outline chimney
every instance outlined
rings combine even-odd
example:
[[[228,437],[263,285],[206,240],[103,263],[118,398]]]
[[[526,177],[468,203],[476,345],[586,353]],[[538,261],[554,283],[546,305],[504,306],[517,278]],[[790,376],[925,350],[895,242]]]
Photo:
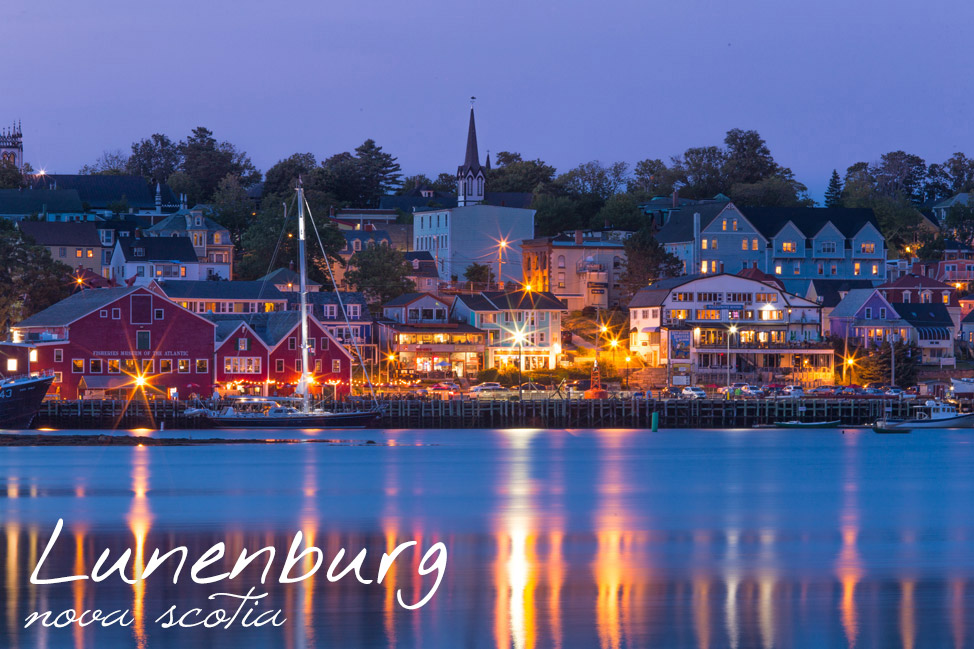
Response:
[[[693,235],[691,259],[693,264],[693,268],[691,274],[699,272],[700,265],[699,260],[701,221],[701,216],[699,212],[695,212],[693,215]]]
[[[674,188],[674,190],[672,194],[672,208],[677,208],[678,204],[679,193],[679,189],[678,188]]]
[[[583,246],[583,233],[581,229],[576,229],[574,235],[575,245],[579,246]]]

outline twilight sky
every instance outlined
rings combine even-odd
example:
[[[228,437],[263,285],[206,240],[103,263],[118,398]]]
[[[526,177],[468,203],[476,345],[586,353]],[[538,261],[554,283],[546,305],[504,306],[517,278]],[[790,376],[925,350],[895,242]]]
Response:
[[[832,170],[900,148],[938,163],[959,149],[974,156],[970,122],[974,105],[974,5],[966,0],[913,1],[893,0],[630,0],[348,1],[169,0],[163,3],[122,0],[3,0],[0,125],[23,120],[26,161],[53,172],[72,173],[107,149],[128,149],[133,141],[160,131],[178,141],[200,124],[247,151],[262,171],[290,153],[310,151],[320,158],[355,147],[370,136],[399,159],[405,174],[451,172],[462,162],[469,95],[475,95],[481,153],[511,150],[547,161],[562,171],[588,160],[635,162],[646,157],[667,158],[692,146],[719,144],[730,127],[755,128],[765,137],[774,155],[820,198]]]

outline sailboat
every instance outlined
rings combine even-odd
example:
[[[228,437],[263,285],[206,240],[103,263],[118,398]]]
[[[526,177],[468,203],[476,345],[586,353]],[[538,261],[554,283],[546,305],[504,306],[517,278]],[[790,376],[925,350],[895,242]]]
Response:
[[[300,280],[301,338],[302,373],[296,391],[300,396],[296,398],[262,397],[240,397],[217,412],[205,409],[188,410],[187,414],[201,415],[217,427],[234,428],[244,427],[347,428],[364,428],[374,423],[382,413],[376,404],[372,409],[343,412],[334,412],[311,408],[309,387],[312,382],[309,366],[307,282],[305,212],[304,191],[299,179],[297,189],[298,215],[298,240]]]

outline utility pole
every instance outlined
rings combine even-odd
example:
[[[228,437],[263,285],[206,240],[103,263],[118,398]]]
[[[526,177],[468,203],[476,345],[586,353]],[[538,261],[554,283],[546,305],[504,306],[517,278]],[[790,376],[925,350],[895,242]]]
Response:
[[[894,339],[892,331],[890,335],[891,365],[891,386],[896,386],[895,375],[895,352]]]

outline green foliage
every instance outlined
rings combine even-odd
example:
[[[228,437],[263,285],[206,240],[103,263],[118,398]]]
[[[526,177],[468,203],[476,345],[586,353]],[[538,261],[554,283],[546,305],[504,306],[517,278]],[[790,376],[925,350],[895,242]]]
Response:
[[[398,186],[401,176],[401,168],[397,161],[397,158],[386,152],[371,139],[367,139],[364,143],[355,149],[355,157],[361,177],[361,185],[363,193],[363,207],[377,207],[381,196],[391,192]]]
[[[409,277],[413,270],[402,252],[387,245],[373,245],[355,253],[349,261],[345,275],[345,279],[365,295],[370,304],[381,305],[398,296],[415,290],[415,284]]]
[[[792,207],[799,206],[810,207],[814,206],[814,201],[807,196],[805,186],[780,175],[773,175],[753,183],[742,183],[734,184],[729,191],[729,196],[736,204],[748,206],[763,207]]]
[[[79,174],[84,175],[121,175],[127,173],[128,157],[118,149],[113,151],[105,151],[92,165],[85,165],[79,170]]]
[[[580,165],[559,176],[555,182],[563,188],[566,193],[574,198],[595,197],[603,203],[615,194],[621,191],[626,184],[628,169],[627,162],[618,162],[605,166],[595,160]]]
[[[578,202],[567,196],[561,195],[535,194],[531,208],[536,210],[535,221],[535,236],[552,236],[564,230],[571,230],[584,226]],[[584,222],[588,224],[588,218]]]
[[[855,208],[868,208],[874,211],[881,231],[885,237],[889,250],[905,250],[905,247],[919,240],[922,232],[921,227],[923,220],[922,216],[913,205],[908,197],[902,193],[886,194],[880,191],[872,168],[867,163],[856,163],[847,170],[842,202],[844,207]]]
[[[855,373],[857,381],[862,384],[872,382],[880,382],[889,383],[891,378],[890,345],[887,343],[865,355],[858,351],[856,355],[859,359],[857,363]],[[902,387],[909,387],[916,384],[919,366],[922,355],[919,348],[898,341],[894,344],[895,366],[895,385]]]
[[[466,269],[464,275],[468,281],[480,284],[491,284],[494,280],[494,274],[490,265],[473,262]]]
[[[664,162],[659,159],[646,159],[636,163],[632,177],[629,182],[628,189],[629,193],[642,192],[651,196],[671,195],[673,188],[673,178]]]
[[[201,202],[210,202],[221,180],[229,175],[237,175],[246,186],[260,181],[261,175],[254,166],[245,152],[238,150],[231,142],[218,142],[211,131],[202,126],[194,129],[188,138],[180,142],[178,148],[181,159],[180,170],[194,181],[197,189],[189,193],[189,205]]]
[[[128,213],[130,208],[126,195],[123,194],[119,200],[109,203],[107,207],[112,213],[116,215]]]
[[[71,268],[52,259],[47,249],[23,238],[20,232],[7,219],[0,219],[0,335],[6,337],[11,325],[46,308],[70,295],[73,286],[70,280]]]
[[[265,174],[264,183],[264,195],[288,196],[293,192],[299,176],[308,175],[316,168],[317,164],[315,157],[312,153],[295,153],[272,166]]]
[[[212,200],[213,212],[213,218],[230,232],[231,239],[235,245],[241,246],[243,232],[248,228],[254,215],[254,205],[240,181],[239,176],[229,175],[220,181]]]
[[[556,171],[554,167],[546,164],[540,159],[524,161],[519,153],[502,151],[497,154],[495,160],[496,166],[489,171],[486,178],[486,184],[491,192],[517,192],[532,193],[540,186],[548,184],[554,179]]]
[[[641,197],[631,193],[624,193],[611,196],[605,203],[598,213],[588,225],[592,228],[609,228],[627,230],[637,230],[646,224],[646,218],[644,213],[639,207]]]
[[[126,168],[129,173],[141,176],[151,183],[160,183],[165,182],[178,170],[181,158],[178,145],[165,135],[157,133],[146,139],[133,143],[131,148],[132,152],[127,161]]]
[[[624,247],[626,255],[626,267],[620,279],[627,292],[631,296],[640,289],[659,279],[675,276],[681,273],[683,269],[682,262],[675,256],[667,252],[664,248],[656,239],[653,230],[647,227],[639,230],[626,240]]]
[[[0,161],[0,189],[17,189],[24,186],[24,177],[20,170],[16,167],[14,163],[8,160]]]
[[[843,186],[837,170],[833,169],[833,171],[824,197],[825,207],[832,208],[841,207]]]

